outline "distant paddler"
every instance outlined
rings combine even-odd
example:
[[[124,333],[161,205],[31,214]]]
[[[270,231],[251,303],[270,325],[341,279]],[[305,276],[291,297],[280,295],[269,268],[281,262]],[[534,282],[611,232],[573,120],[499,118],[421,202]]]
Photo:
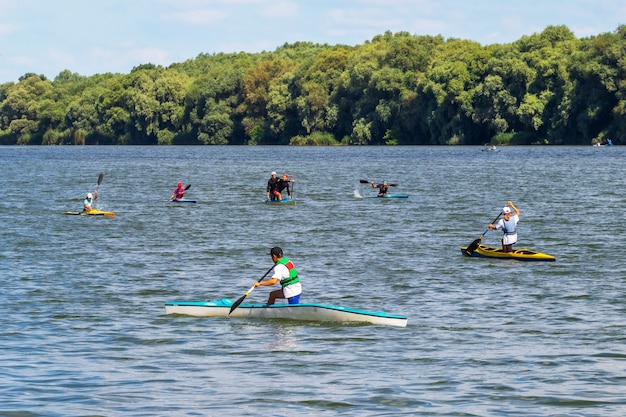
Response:
[[[177,187],[172,193],[169,199],[171,201],[182,200],[184,197],[185,192],[191,187],[191,184],[189,184],[185,187],[183,187],[183,182],[178,182]]]

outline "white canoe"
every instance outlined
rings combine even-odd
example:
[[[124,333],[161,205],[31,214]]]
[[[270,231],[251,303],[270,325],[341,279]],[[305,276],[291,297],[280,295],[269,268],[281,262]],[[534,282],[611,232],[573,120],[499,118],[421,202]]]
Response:
[[[241,304],[229,315],[233,302],[227,298],[217,301],[169,301],[165,303],[166,314],[176,314],[200,317],[219,317],[252,318],[283,319],[322,322],[349,322],[406,327],[407,323],[407,316],[393,315],[382,312],[374,312],[328,305],[316,304],[276,304],[269,306],[262,304]]]

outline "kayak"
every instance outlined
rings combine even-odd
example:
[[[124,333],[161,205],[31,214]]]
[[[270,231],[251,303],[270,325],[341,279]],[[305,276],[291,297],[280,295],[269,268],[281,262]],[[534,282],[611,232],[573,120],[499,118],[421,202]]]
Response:
[[[230,314],[230,309],[233,303],[230,299],[224,299],[217,301],[169,301],[165,303],[165,314],[175,314],[199,317],[222,317],[245,318],[274,319],[285,319],[302,321],[325,322],[341,322],[366,323],[402,327],[406,327],[408,319],[404,316],[387,314],[383,312],[376,312],[319,304],[275,304],[270,306],[263,304],[241,304]]]
[[[95,216],[100,216],[113,217],[115,216],[114,212],[108,212],[94,209],[88,212],[83,211],[77,212],[73,212],[69,211],[64,213],[64,214],[69,215],[74,215]]]
[[[184,203],[196,203],[196,200],[182,199],[173,199],[168,201],[171,201],[169,202]]]
[[[278,200],[274,200],[266,199],[265,202],[266,204],[273,205],[296,205],[296,201],[295,200],[287,199],[283,199],[279,201]]]
[[[524,261],[542,261],[553,262],[557,259],[554,256],[539,252],[534,251],[527,248],[514,249],[512,252],[503,252],[501,248],[495,248],[480,244],[476,250],[469,255],[466,252],[467,246],[461,248],[462,253],[466,256],[503,259],[512,259]]]
[[[386,194],[382,196],[373,196],[369,198],[408,198],[409,196],[408,194],[394,193],[392,194]]]

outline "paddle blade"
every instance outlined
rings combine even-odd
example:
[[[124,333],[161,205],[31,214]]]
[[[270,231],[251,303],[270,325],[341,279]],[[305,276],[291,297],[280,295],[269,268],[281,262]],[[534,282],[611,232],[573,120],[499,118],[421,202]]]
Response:
[[[112,212],[105,212],[104,215],[106,217],[115,217],[115,214]]]
[[[370,182],[366,180],[361,179],[360,182],[360,183],[365,184],[369,184]]]
[[[469,245],[465,251],[465,253],[469,256],[477,249],[481,242],[481,238],[477,238],[479,239],[476,239]]]
[[[189,184],[185,187],[185,191],[189,189],[191,186],[191,184]]]
[[[99,175],[97,182],[98,187],[100,184],[101,186],[101,184],[103,180],[104,174],[102,171]]]
[[[229,315],[236,309],[253,290],[256,287],[252,286],[246,293],[237,300],[235,302],[231,307],[229,313]]]

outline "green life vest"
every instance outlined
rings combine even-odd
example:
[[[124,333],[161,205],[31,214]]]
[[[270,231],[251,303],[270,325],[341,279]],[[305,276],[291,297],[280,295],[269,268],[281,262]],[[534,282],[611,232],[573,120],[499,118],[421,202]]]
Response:
[[[284,257],[278,260],[277,260],[276,264],[280,264],[284,265],[288,268],[289,272],[289,277],[285,278],[280,281],[281,286],[284,287],[300,282],[295,268],[295,265],[288,259]]]

